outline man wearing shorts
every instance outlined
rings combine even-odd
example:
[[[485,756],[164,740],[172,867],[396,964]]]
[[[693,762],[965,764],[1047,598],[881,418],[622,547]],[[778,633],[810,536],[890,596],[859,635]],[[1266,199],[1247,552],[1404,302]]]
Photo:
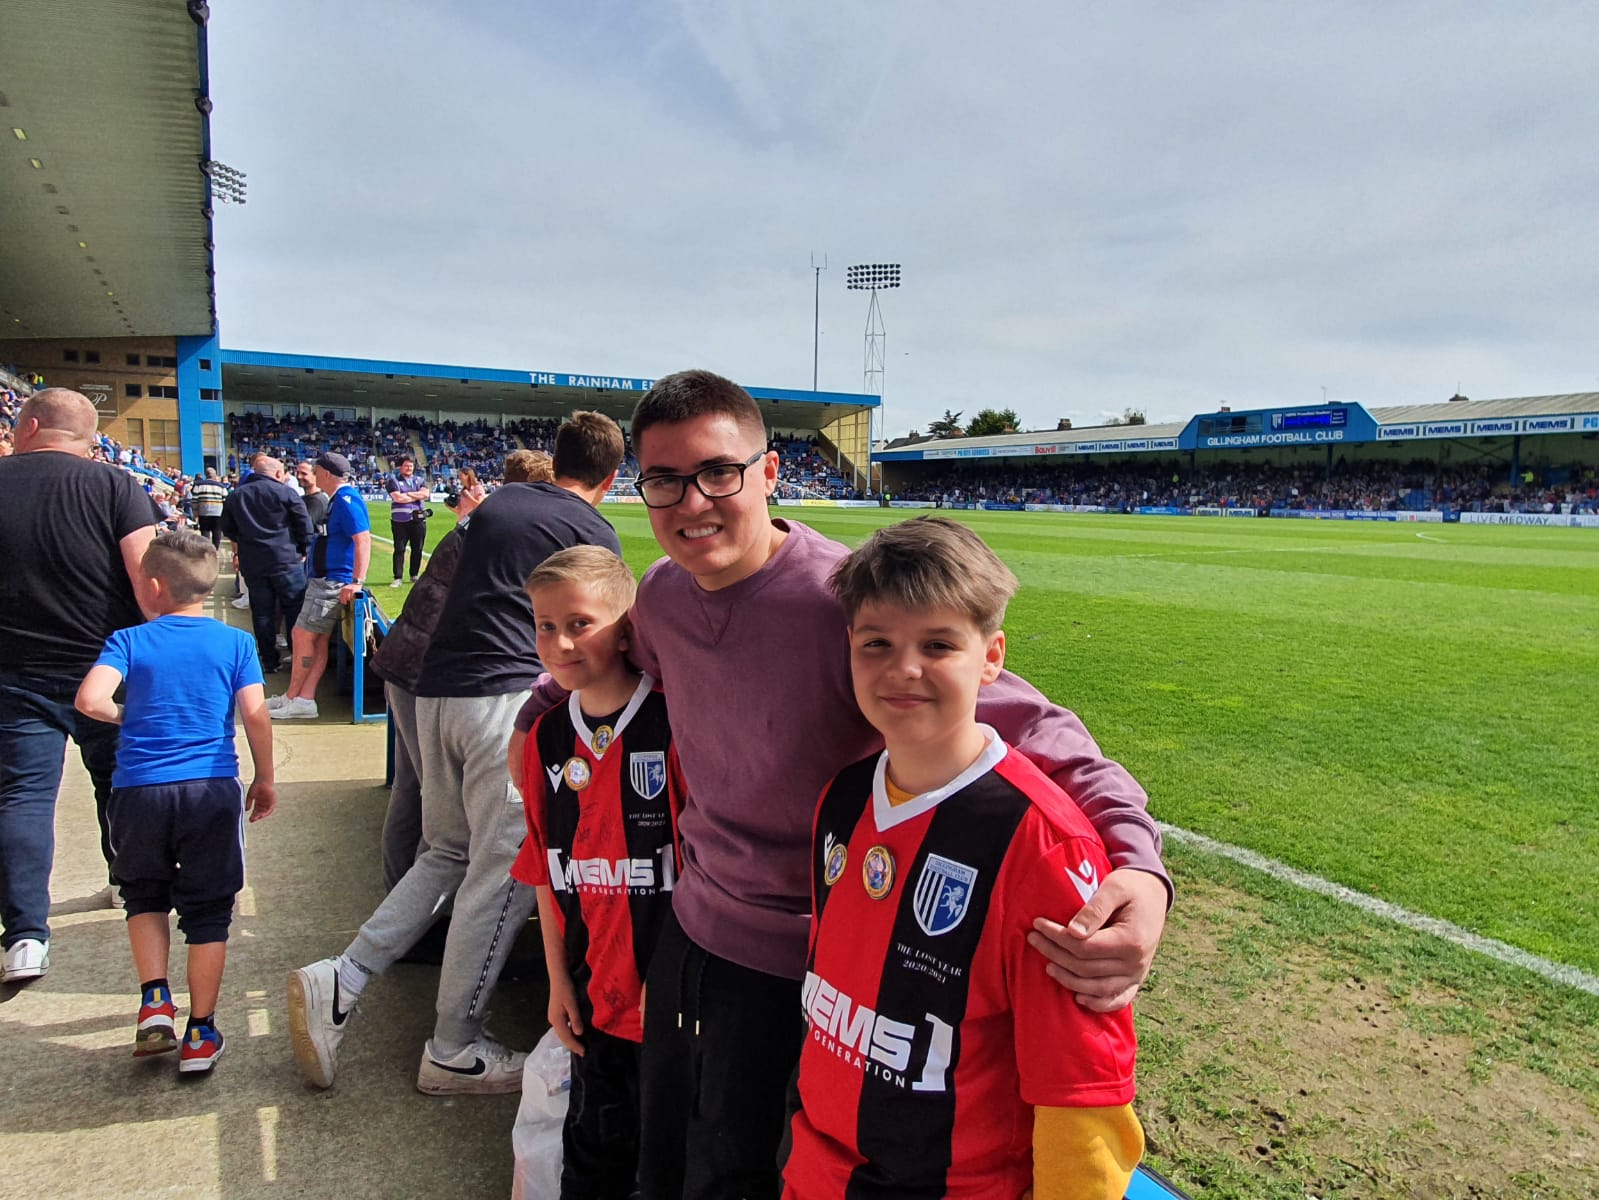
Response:
[[[329,496],[326,531],[314,540],[309,556],[310,567],[304,600],[292,634],[293,666],[286,693],[267,702],[272,719],[315,719],[318,715],[316,688],[325,669],[331,635],[339,620],[340,610],[362,590],[371,554],[370,524],[365,502],[349,480],[353,471],[346,456],[328,451],[314,461],[314,477],[318,488]]]

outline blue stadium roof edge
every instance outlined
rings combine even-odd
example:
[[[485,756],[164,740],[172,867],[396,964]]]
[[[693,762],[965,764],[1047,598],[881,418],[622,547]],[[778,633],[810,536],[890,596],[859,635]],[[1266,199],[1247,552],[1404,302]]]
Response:
[[[613,375],[509,369],[223,348],[217,352],[223,374],[223,397],[229,409],[251,404],[308,406],[314,409],[357,408],[432,410],[484,415],[537,416],[539,408],[558,403],[562,409],[592,408],[622,420],[630,416],[633,405],[654,384],[654,379]],[[880,397],[866,394],[746,386],[771,427],[819,430],[838,418],[880,406]]]
[[[1184,424],[1100,426],[1077,429],[931,441],[874,452],[872,461],[888,463],[1122,453],[1178,452],[1242,448],[1353,445],[1413,440],[1537,436],[1560,434],[1599,435],[1599,392],[1365,409],[1360,403],[1342,402],[1198,414]]]

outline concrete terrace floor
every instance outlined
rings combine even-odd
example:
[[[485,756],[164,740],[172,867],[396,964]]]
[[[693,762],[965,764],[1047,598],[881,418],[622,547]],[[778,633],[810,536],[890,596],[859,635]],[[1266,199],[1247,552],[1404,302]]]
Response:
[[[138,986],[120,912],[100,906],[94,896],[106,882],[88,778],[71,747],[57,811],[50,971],[37,982],[0,987],[0,1195],[62,1198],[153,1197],[211,1200],[265,1197],[509,1197],[512,1172],[510,1134],[518,1097],[429,1098],[413,1088],[418,1061],[432,1022],[437,967],[400,964],[369,987],[341,1052],[337,1085],[325,1093],[306,1087],[293,1065],[286,1023],[284,975],[298,965],[341,951],[382,896],[377,842],[386,802],[383,725],[352,726],[348,698],[335,696],[331,670],[321,690],[319,720],[273,723],[279,810],[247,831],[247,889],[239,896],[218,1017],[228,1049],[211,1076],[179,1078],[175,1054],[137,1060],[130,1057]],[[510,1045],[529,1049],[545,1029],[545,994],[536,928],[528,927],[496,998],[491,1030]],[[175,932],[170,977],[184,1018],[187,1001],[181,937]],[[248,615],[217,603],[215,614],[247,629]],[[287,675],[268,677],[268,694],[281,690]],[[231,596],[231,579],[223,579],[216,593]],[[250,762],[241,732],[241,762]]]

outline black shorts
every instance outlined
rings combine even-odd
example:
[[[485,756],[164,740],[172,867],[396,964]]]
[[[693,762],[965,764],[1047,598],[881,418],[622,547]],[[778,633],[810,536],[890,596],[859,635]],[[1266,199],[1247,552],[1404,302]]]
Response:
[[[237,778],[208,778],[134,787],[113,788],[106,810],[112,851],[112,875],[120,885],[128,917],[177,910],[181,930],[190,943],[225,941],[235,896],[244,883],[243,790]]]

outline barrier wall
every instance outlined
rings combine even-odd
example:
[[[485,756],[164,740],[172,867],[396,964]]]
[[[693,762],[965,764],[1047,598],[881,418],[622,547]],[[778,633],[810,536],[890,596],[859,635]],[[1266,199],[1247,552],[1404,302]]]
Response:
[[[1583,528],[1599,528],[1599,515],[1551,513],[1462,513],[1459,521],[1464,524],[1535,526]]]

